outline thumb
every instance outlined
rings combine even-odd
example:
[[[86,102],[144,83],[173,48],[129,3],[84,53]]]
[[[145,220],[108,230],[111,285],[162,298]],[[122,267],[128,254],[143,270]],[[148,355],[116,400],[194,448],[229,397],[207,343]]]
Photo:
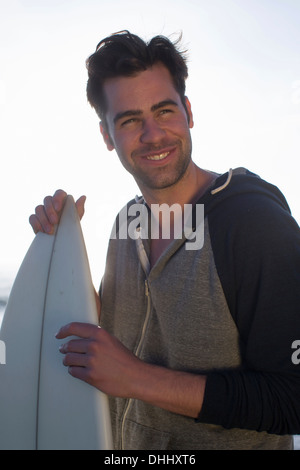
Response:
[[[84,204],[85,206],[86,196],[82,195],[76,202],[76,206],[78,214],[80,219],[83,217],[85,211]]]

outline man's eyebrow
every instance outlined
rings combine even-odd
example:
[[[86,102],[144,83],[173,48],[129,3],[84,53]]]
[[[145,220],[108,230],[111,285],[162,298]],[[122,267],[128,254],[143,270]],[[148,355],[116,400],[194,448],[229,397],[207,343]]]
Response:
[[[140,110],[136,110],[132,109],[133,110],[125,110],[127,111],[117,113],[113,120],[114,124],[119,120],[127,117],[138,116],[142,115],[144,113]],[[178,105],[175,100],[169,99],[167,99],[155,104],[151,107],[151,111],[153,112],[163,107],[168,106],[174,106],[178,107]]]
[[[163,107],[168,106],[174,106],[178,107],[178,105],[175,100],[170,99],[166,99],[152,106],[151,109],[152,112],[157,110]]]

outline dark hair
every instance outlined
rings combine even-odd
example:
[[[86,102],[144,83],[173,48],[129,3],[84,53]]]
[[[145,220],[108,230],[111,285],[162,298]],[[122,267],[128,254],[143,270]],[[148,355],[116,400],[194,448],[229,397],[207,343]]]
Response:
[[[156,36],[147,43],[137,36],[127,31],[121,31],[110,36],[104,39],[98,44],[95,52],[87,59],[86,64],[88,70],[87,97],[89,102],[100,118],[105,123],[105,116],[107,109],[103,86],[105,80],[121,76],[133,76],[140,72],[145,70],[158,62],[162,62],[169,71],[173,80],[174,86],[179,95],[184,106],[185,106],[185,81],[188,76],[188,71],[186,63],[185,52],[180,52],[176,47],[180,41],[181,37],[174,43],[164,36]]]

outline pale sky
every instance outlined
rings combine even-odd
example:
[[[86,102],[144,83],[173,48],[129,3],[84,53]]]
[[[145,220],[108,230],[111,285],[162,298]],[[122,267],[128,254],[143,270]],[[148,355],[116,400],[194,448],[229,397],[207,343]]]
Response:
[[[279,187],[285,195],[295,218],[300,222],[299,185],[298,181],[300,142],[300,0],[154,0],[150,2],[109,0],[0,0],[0,109],[1,201],[0,276],[9,272],[15,274],[33,238],[28,217],[45,196],[60,188],[77,197],[87,195],[86,214],[82,223],[94,282],[97,287],[103,273],[108,238],[116,212],[139,191],[131,176],[126,173],[114,152],[108,152],[100,137],[97,116],[87,103],[85,93],[87,77],[85,61],[102,38],[114,32],[126,29],[147,39],[158,34],[169,35],[183,33],[183,44],[189,51],[189,76],[186,92],[192,104],[195,126],[192,131],[194,160],[199,166],[222,173],[233,167],[244,166]]]

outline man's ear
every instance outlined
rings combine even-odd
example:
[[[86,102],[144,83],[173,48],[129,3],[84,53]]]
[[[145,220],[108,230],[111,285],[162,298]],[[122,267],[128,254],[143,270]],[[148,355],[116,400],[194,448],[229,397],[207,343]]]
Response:
[[[111,151],[115,148],[111,138],[108,131],[107,132],[106,127],[101,121],[99,124],[100,128],[100,131],[104,141],[106,145],[108,150]]]
[[[191,104],[188,98],[186,96],[185,98],[185,105],[188,118],[189,127],[192,128],[193,128],[194,124],[192,111],[191,106]]]

